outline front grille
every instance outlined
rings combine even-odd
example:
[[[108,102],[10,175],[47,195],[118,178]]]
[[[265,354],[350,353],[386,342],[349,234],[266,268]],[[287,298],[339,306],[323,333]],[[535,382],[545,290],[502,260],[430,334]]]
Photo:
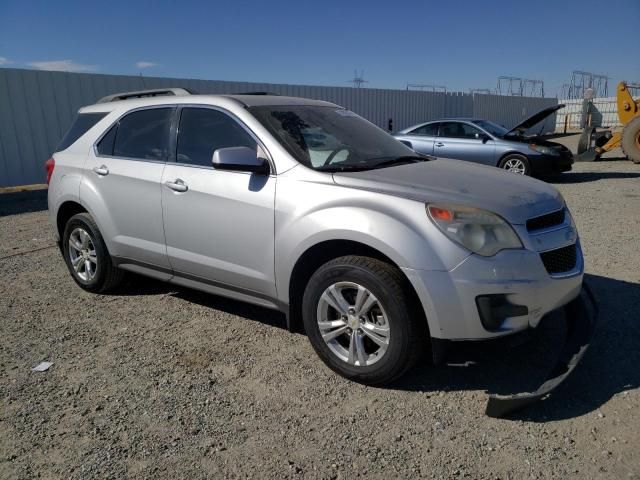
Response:
[[[552,227],[557,225],[561,225],[565,219],[565,209],[563,209],[547,214],[529,219],[526,223],[526,227],[529,232],[543,229]]]
[[[577,260],[577,248],[575,244],[565,247],[540,253],[540,256],[545,267],[549,274],[556,274],[570,271],[575,268]]]

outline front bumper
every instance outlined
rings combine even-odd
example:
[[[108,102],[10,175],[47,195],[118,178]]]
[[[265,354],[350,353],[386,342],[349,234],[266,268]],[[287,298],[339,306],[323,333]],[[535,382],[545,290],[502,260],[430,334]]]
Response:
[[[572,155],[562,155],[558,156],[544,155],[527,155],[532,171],[533,176],[555,174],[572,170],[573,159]]]
[[[575,268],[558,276],[551,276],[546,270],[538,252],[526,249],[505,250],[492,257],[470,256],[450,271],[434,271],[403,269],[416,291],[424,309],[432,338],[448,340],[481,340],[495,338],[511,334],[537,326],[544,315],[567,304],[577,297],[581,291],[584,269],[580,242],[576,242],[577,255]],[[488,330],[483,326],[476,300],[479,296],[502,294],[511,304],[527,307],[527,314],[506,318],[499,328]]]
[[[567,339],[555,365],[539,388],[535,391],[510,395],[490,395],[485,414],[492,417],[501,417],[518,410],[546,397],[567,378],[581,360],[590,344],[598,317],[598,311],[597,304],[589,288],[585,285],[579,296],[564,307],[564,314],[567,324]]]

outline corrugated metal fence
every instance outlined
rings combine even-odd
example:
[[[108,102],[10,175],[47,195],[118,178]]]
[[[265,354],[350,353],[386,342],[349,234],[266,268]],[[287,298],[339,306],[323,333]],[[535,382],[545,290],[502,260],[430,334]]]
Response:
[[[40,183],[44,181],[44,163],[71,124],[77,110],[82,106],[94,103],[101,97],[113,93],[143,89],[181,86],[202,93],[236,93],[256,91],[266,91],[278,94],[326,100],[343,106],[361,115],[382,128],[387,128],[389,119],[393,120],[393,130],[399,130],[420,122],[441,118],[459,116],[479,116],[506,125],[511,125],[547,106],[557,104],[557,99],[551,99],[416,91],[255,83],[110,75],[56,72],[0,68],[0,187]],[[554,118],[548,120],[549,125],[556,125]]]

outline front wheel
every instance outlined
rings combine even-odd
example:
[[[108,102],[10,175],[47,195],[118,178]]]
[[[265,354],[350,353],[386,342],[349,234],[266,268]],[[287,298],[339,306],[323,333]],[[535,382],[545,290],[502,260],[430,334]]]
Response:
[[[529,162],[527,158],[522,155],[512,154],[506,156],[500,161],[498,167],[516,174],[522,175],[531,176],[531,170]]]
[[[422,315],[417,312],[409,291],[408,282],[397,269],[377,259],[355,256],[345,256],[333,260],[320,267],[312,276],[306,288],[303,299],[303,320],[307,334],[314,349],[327,366],[344,377],[362,383],[374,385],[386,384],[400,377],[416,362],[426,339],[426,324]]]

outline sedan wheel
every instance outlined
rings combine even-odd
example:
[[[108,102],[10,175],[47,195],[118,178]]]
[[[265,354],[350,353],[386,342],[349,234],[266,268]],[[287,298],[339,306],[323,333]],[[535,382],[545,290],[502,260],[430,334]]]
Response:
[[[522,175],[524,175],[526,171],[525,166],[521,159],[513,158],[506,161],[503,168],[506,170]]]
[[[498,166],[503,169],[507,171],[521,175],[530,175],[531,173],[530,165],[528,160],[525,156],[514,154],[512,154],[507,156],[500,161]]]

